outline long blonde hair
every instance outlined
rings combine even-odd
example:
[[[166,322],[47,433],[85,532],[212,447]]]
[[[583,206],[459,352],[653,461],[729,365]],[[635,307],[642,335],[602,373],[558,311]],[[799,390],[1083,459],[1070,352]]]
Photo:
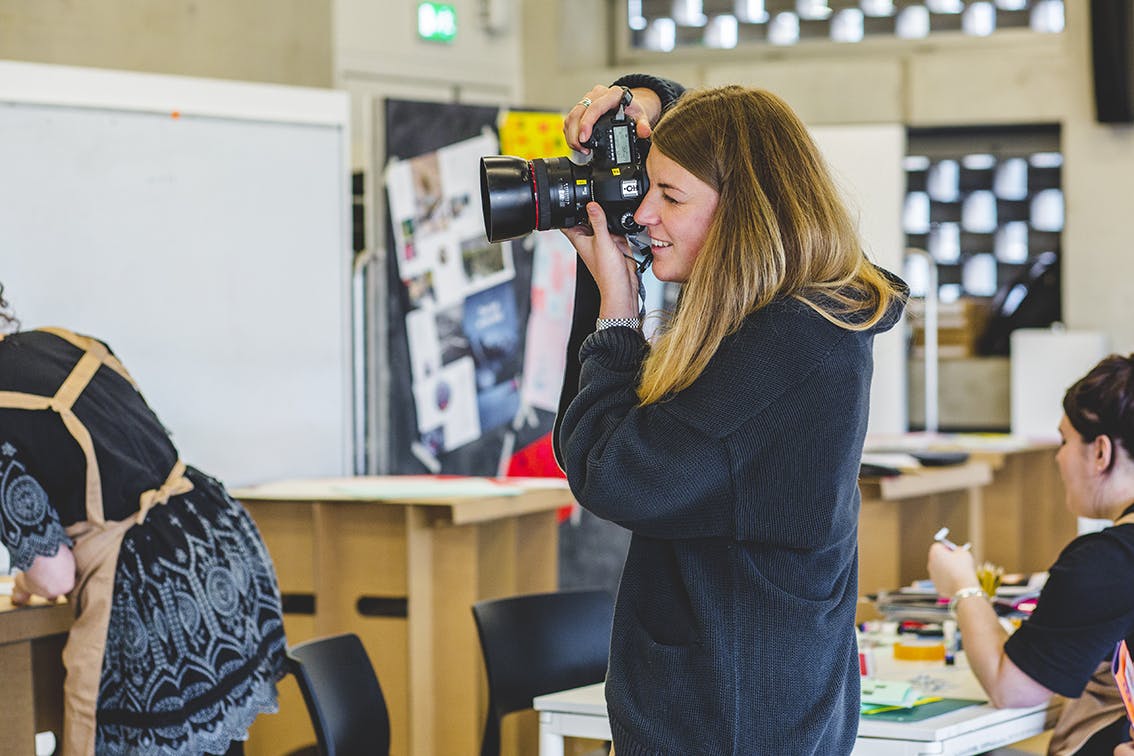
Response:
[[[767,91],[733,86],[686,92],[654,129],[651,149],[658,150],[716,190],[720,196],[704,245],[695,261],[674,314],[645,361],[638,390],[642,405],[660,401],[690,385],[700,376],[726,336],[736,331],[747,316],[778,298],[793,297],[809,305],[834,324],[850,330],[868,330],[882,318],[896,293],[895,284],[867,260],[853,223],[821,155],[801,121],[784,101]]]

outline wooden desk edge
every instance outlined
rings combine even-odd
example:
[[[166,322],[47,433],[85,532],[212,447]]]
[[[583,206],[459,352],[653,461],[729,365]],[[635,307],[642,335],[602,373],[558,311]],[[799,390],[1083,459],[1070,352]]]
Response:
[[[53,635],[67,633],[74,621],[73,606],[67,603],[16,608],[12,606],[7,596],[0,598],[0,644],[17,643]]]
[[[963,465],[951,467],[924,468],[919,471],[896,476],[860,479],[860,487],[864,496],[889,500],[916,497],[930,494],[961,490],[987,485],[992,482],[992,468],[984,462],[969,462]]]
[[[306,488],[297,486],[294,493],[274,484],[263,487],[234,488],[229,492],[234,498],[244,503],[264,504],[277,503],[338,503],[350,505],[379,505],[428,508],[436,510],[433,523],[460,525],[491,521],[521,515],[557,510],[574,502],[574,498],[564,481],[563,486],[550,485],[527,488],[517,495],[493,496],[443,496],[421,497],[370,497],[328,490],[315,491],[309,484]]]

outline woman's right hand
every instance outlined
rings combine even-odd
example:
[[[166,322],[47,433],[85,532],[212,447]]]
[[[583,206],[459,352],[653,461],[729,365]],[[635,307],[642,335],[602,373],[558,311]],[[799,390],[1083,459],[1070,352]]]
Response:
[[[568,111],[564,121],[564,135],[569,146],[574,150],[589,154],[589,149],[581,144],[590,138],[594,124],[600,116],[617,108],[623,96],[623,87],[596,85]],[[660,98],[654,91],[647,88],[633,88],[631,103],[626,106],[625,114],[636,121],[636,133],[639,138],[648,138],[652,132],[652,127],[660,119],[662,107]],[[584,105],[584,99],[590,99],[590,105]]]
[[[588,202],[587,207],[589,226],[578,226],[562,229],[583,260],[599,288],[600,300],[599,318],[632,318],[638,316],[636,265],[629,252],[629,247],[625,237],[613,237],[607,227],[605,213],[597,202]]]
[[[980,585],[972,552],[967,549],[952,549],[940,543],[934,543],[929,550],[927,567],[929,575],[937,591],[940,596],[953,596],[959,589]]]

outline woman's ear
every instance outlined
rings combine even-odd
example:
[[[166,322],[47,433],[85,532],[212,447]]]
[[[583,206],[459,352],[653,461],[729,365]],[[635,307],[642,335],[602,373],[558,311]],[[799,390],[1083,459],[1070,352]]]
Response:
[[[1099,434],[1091,443],[1092,461],[1096,472],[1105,472],[1110,470],[1114,462],[1114,455],[1115,451],[1112,439],[1105,434]]]

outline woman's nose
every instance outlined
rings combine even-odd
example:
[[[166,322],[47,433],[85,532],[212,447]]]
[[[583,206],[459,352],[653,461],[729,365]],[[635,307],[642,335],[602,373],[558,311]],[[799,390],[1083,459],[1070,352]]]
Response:
[[[655,225],[657,222],[657,216],[654,211],[650,193],[647,193],[642,202],[634,214],[634,220],[639,224],[645,226]]]

